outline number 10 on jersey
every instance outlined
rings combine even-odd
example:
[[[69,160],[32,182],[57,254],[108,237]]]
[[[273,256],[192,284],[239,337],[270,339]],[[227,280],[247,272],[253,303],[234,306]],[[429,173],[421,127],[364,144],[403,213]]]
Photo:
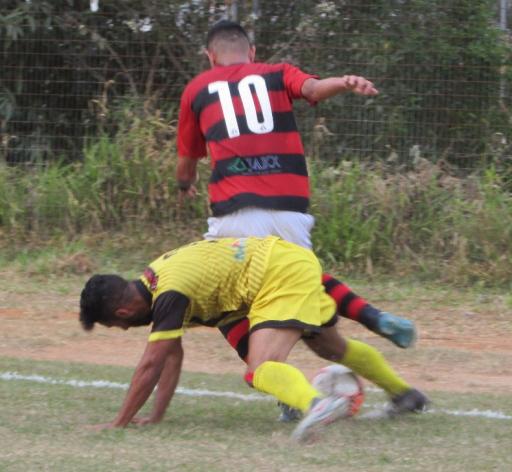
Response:
[[[265,81],[262,76],[254,75],[249,75],[242,79],[238,84],[238,91],[243,106],[245,119],[249,130],[256,134],[263,134],[271,132],[274,127],[274,123],[268,90]],[[229,138],[234,138],[240,136],[240,132],[228,81],[218,81],[209,84],[208,88],[209,94],[218,93],[221,107]],[[251,89],[251,85],[254,90],[261,107],[261,112],[262,120],[260,121],[256,110],[256,106]]]

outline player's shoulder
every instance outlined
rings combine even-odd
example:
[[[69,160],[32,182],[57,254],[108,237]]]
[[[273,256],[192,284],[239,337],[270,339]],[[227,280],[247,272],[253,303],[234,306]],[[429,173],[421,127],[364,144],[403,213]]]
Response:
[[[210,80],[211,70],[207,70],[200,73],[195,76],[186,84],[182,95],[185,96],[189,95],[190,96],[195,94],[203,88]]]
[[[262,64],[263,71],[262,69],[261,75],[266,75],[271,77],[278,78],[277,77],[287,83],[291,80],[299,80],[310,75],[302,70],[302,69],[295,65],[287,62],[281,62],[273,64]]]

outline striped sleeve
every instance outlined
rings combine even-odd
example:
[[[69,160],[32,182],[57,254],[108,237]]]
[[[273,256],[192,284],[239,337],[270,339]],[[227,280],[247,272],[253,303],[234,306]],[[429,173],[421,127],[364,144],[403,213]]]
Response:
[[[153,324],[151,333],[148,340],[151,342],[155,341],[172,339],[177,338],[182,336],[184,332],[183,325],[186,311],[189,305],[189,299],[184,295],[174,290],[170,290],[159,295],[153,306]]]
[[[193,111],[190,98],[190,87],[186,87],[181,99],[178,123],[177,144],[178,155],[183,157],[194,158],[201,158],[207,155],[205,139],[201,131],[198,118]]]
[[[287,91],[291,98],[294,99],[303,98],[302,91],[302,87],[305,81],[311,78],[317,79],[320,78],[316,75],[309,74],[304,72],[298,68],[290,64],[284,63],[284,74],[283,78],[285,85]]]

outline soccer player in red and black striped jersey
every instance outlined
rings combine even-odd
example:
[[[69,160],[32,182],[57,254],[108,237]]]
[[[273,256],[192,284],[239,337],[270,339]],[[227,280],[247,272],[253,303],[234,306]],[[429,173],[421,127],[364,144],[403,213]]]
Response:
[[[198,160],[210,154],[212,171],[208,189],[212,213],[205,238],[239,237],[276,235],[307,248],[312,249],[310,234],[315,219],[308,213],[309,201],[309,181],[303,146],[293,114],[293,99],[304,99],[313,104],[338,94],[350,92],[365,96],[377,95],[378,91],[371,82],[362,77],[352,75],[321,79],[287,63],[269,64],[255,62],[255,49],[244,30],[238,23],[222,20],[211,28],[208,34],[206,51],[212,68],[191,79],[181,97],[177,142],[178,154],[177,178],[182,196],[194,196]],[[415,340],[415,327],[411,321],[379,310],[357,295],[345,284],[325,273],[323,280],[326,291],[335,299],[339,315],[355,320],[401,347],[409,347]],[[223,329],[223,333],[242,358],[246,356],[248,335],[246,324],[236,323]]]

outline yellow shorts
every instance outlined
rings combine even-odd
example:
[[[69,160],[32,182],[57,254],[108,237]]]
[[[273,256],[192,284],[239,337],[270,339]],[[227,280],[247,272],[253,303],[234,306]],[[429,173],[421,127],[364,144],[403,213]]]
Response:
[[[325,293],[324,287],[321,282],[322,269],[318,260],[312,251],[280,239],[274,245],[269,256],[268,264],[260,289],[253,302],[248,315],[251,330],[266,328],[296,328],[305,330],[306,334],[319,332],[321,327],[334,325],[337,321],[335,301]]]

